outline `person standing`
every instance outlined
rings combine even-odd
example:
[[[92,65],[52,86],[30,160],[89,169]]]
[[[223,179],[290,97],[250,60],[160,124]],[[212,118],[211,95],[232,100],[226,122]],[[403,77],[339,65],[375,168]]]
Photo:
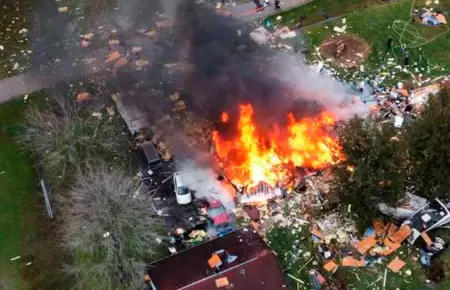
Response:
[[[280,7],[281,4],[281,1],[280,0],[276,0],[274,1],[275,5],[275,9],[281,9],[281,5]]]
[[[405,55],[404,62],[404,66],[408,66],[409,64],[409,53],[406,53]]]
[[[392,49],[393,45],[393,40],[392,36],[389,36],[387,43],[387,50],[390,51]]]
[[[253,0],[253,1],[255,4],[257,9],[260,9],[264,7],[261,3],[260,0]]]

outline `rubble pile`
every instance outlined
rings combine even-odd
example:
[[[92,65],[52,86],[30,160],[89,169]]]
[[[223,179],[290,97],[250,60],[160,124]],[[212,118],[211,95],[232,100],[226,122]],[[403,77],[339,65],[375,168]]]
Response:
[[[323,238],[326,244],[330,244],[333,239],[337,241],[339,244],[343,244],[350,243],[351,241],[350,235],[356,233],[357,231],[353,220],[342,216],[341,213],[333,212],[322,217],[316,221],[316,225],[323,235]]]
[[[137,142],[142,142],[146,140],[150,137],[158,152],[166,162],[172,158],[173,154],[168,144],[173,136],[181,137],[183,145],[185,145],[194,149],[199,149],[204,151],[208,151],[210,146],[210,140],[212,124],[206,120],[199,118],[187,109],[186,101],[182,100],[179,92],[176,92],[168,97],[171,101],[172,111],[171,113],[162,115],[147,128],[141,130],[135,138]]]

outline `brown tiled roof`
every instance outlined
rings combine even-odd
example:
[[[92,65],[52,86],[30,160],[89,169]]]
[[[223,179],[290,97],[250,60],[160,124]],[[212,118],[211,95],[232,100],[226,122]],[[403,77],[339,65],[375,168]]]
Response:
[[[217,238],[151,264],[148,268],[147,272],[155,285],[157,290],[212,290],[216,289],[223,290],[229,289],[240,290],[270,290],[287,289],[287,284],[282,273],[275,256],[259,235],[250,228],[244,228],[233,232],[223,237]],[[213,252],[221,249],[226,250],[229,254],[238,256],[237,260],[221,268],[220,272],[216,274],[211,272],[207,263]],[[229,286],[217,288],[216,284],[216,280],[226,276]]]

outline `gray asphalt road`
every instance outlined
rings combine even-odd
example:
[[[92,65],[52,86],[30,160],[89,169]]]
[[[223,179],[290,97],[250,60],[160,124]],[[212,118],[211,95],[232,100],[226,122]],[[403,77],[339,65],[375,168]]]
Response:
[[[58,67],[54,67],[51,75],[43,74],[36,70],[27,72],[23,74],[0,80],[0,103],[5,102],[17,97],[35,92],[51,86],[63,81],[75,81],[85,75],[105,70],[111,68],[112,64],[107,64],[103,61],[109,52],[106,47],[90,53],[77,62],[68,61],[61,63]],[[273,4],[273,0],[271,0],[272,4],[261,11],[257,11],[254,3],[250,2],[240,3],[235,6],[230,5],[226,6],[220,10],[245,21],[254,21],[260,18],[268,16],[276,12]],[[311,0],[284,0],[282,3],[282,9],[285,10],[308,2]],[[96,59],[87,66],[85,60]],[[138,42],[142,42],[142,36],[138,39],[134,39]],[[128,43],[134,43],[132,38]],[[70,71],[69,75],[66,71]]]

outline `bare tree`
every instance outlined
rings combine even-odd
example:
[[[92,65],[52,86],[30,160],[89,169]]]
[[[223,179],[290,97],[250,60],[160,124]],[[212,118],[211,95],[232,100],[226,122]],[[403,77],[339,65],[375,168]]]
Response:
[[[138,181],[126,175],[124,171],[116,168],[111,168],[100,161],[94,166],[88,166],[83,170],[76,173],[73,188],[65,195],[57,196],[57,203],[64,221],[62,229],[65,246],[75,253],[74,264],[67,267],[70,273],[78,277],[77,289],[138,289],[143,280],[144,265],[158,252],[154,249],[158,244],[158,232],[161,228],[158,218],[154,215],[147,204],[134,197],[139,188]]]
[[[31,107],[27,113],[26,125],[24,125],[24,132],[18,138],[19,143],[36,158],[38,159],[49,177],[58,178],[62,181],[70,170],[82,165],[87,158],[94,156],[101,156],[111,160],[122,158],[129,153],[127,150],[129,145],[125,129],[114,120],[104,116],[97,117],[92,115],[92,112],[87,109],[81,109],[72,103],[62,102],[57,102],[45,110],[35,107]]]

